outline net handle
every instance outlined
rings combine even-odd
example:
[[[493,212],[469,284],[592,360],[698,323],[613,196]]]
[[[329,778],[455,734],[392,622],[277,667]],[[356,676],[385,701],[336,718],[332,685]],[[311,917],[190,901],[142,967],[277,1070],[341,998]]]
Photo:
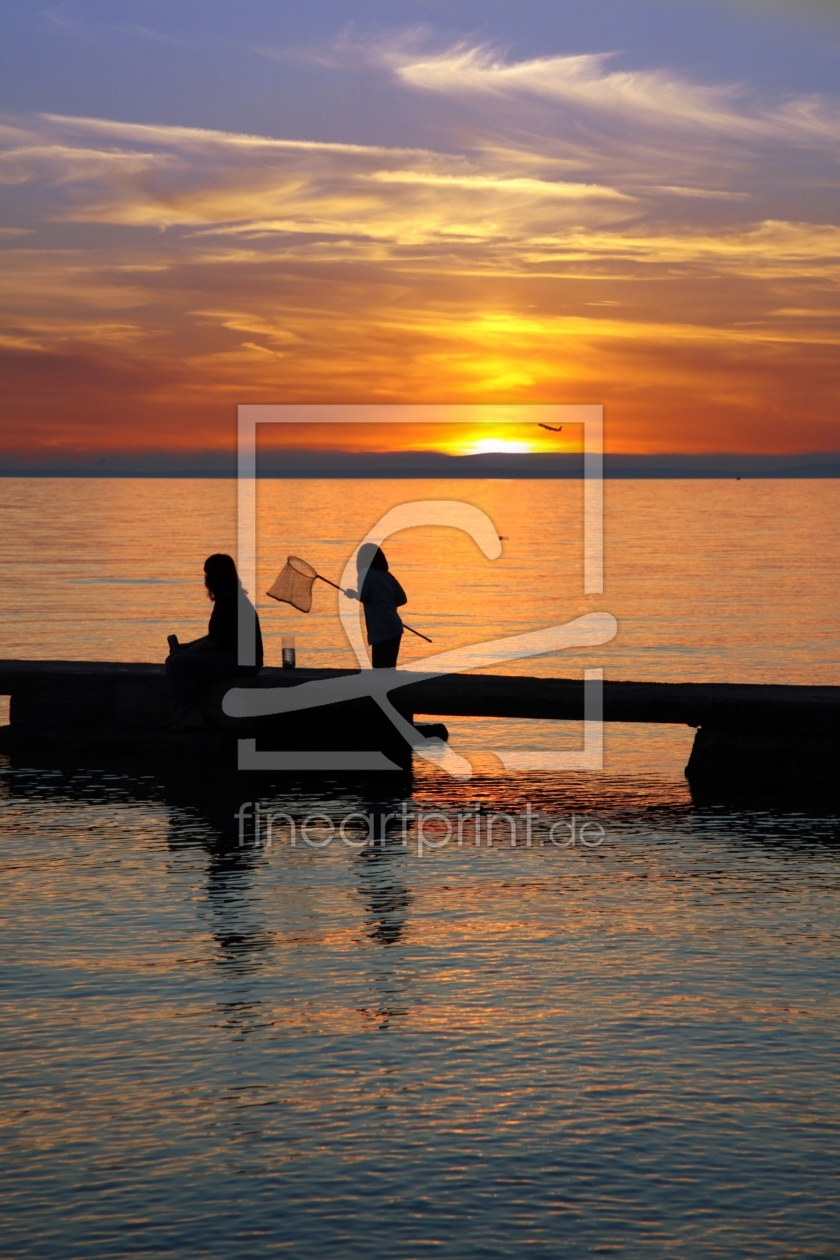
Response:
[[[433,643],[431,639],[403,622],[403,627],[418,637],[429,643]],[[324,578],[320,574],[316,574],[316,578],[328,584],[343,593],[343,589],[337,584],[328,579]]]

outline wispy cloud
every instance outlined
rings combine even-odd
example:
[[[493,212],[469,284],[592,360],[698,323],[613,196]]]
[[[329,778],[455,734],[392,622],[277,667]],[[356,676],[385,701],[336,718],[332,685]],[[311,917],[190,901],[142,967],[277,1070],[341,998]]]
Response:
[[[585,199],[592,198],[629,201],[634,199],[615,189],[594,184],[577,183],[566,181],[553,181],[516,177],[509,178],[480,175],[460,175],[440,174],[428,171],[406,170],[388,171],[382,170],[363,177],[378,183],[430,186],[440,189],[459,189],[503,194],[510,193],[522,195],[531,199],[548,197],[566,199]]]
[[[65,134],[114,136],[126,141],[130,140],[169,147],[176,146],[181,150],[205,151],[217,148],[244,150],[268,150],[383,155],[399,154],[428,155],[433,151],[423,149],[289,139],[209,129],[159,124],[140,124],[100,118],[69,116],[45,113],[39,116],[43,123],[56,125]]]
[[[403,82],[416,88],[453,95],[483,93],[498,96],[529,95],[619,115],[637,117],[671,127],[689,124],[717,128],[749,124],[733,107],[739,93],[734,87],[710,87],[694,84],[662,71],[628,71],[610,70],[611,53],[548,57],[519,62],[506,62],[495,49],[461,44],[431,57],[383,49],[384,58]]]
[[[10,144],[0,156],[0,181],[55,188],[65,185],[88,185],[86,193],[76,187],[66,203],[52,201],[52,216],[74,221],[140,226],[205,228],[214,224],[229,233],[302,235],[411,243],[454,237],[486,239],[540,235],[564,222],[578,223],[582,212],[590,223],[616,222],[634,211],[635,197],[601,183],[532,177],[490,169],[486,156],[371,146],[301,142],[175,127],[140,125],[54,116],[43,118],[41,143]],[[112,146],[93,147],[95,137],[112,141]]]
[[[399,41],[379,48],[378,54],[400,81],[416,89],[457,97],[532,98],[581,109],[664,131],[704,131],[742,139],[772,138],[837,144],[840,139],[840,112],[836,104],[813,94],[769,105],[761,103],[741,84],[704,85],[663,69],[643,70],[612,69],[616,54],[558,55],[516,62],[507,60],[496,48],[462,43],[434,54],[424,54]]]
[[[23,145],[0,153],[0,183],[8,184],[23,183],[38,179],[49,185],[107,179],[112,175],[122,178],[172,165],[173,159],[165,154],[144,153],[134,150],[106,150],[80,146],[47,143],[39,145]]]
[[[654,191],[674,195],[672,196],[695,198],[710,200],[735,201],[744,201],[749,199],[750,194],[745,192],[737,192],[722,190],[715,190],[674,185],[654,185]]]

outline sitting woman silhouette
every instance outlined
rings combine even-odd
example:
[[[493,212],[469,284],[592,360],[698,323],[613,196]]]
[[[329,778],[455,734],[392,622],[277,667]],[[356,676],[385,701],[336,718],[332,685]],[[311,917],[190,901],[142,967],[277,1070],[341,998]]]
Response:
[[[403,624],[396,608],[407,604],[407,598],[399,582],[390,572],[387,560],[381,548],[372,543],[366,543],[360,548],[357,558],[357,571],[362,579],[360,591],[348,590],[344,593],[352,598],[359,598],[363,604],[368,640],[372,650],[372,668],[395,668],[403,632]]]
[[[234,561],[228,554],[217,553],[207,558],[204,565],[205,584],[208,596],[214,605],[209,622],[207,636],[181,646],[174,636],[170,636],[171,653],[165,663],[176,714],[171,729],[181,730],[200,729],[203,725],[197,684],[230,677],[255,676],[263,666],[263,649],[259,618],[241,585]],[[238,659],[238,634],[240,626],[253,626],[256,652],[254,666],[240,666]]]

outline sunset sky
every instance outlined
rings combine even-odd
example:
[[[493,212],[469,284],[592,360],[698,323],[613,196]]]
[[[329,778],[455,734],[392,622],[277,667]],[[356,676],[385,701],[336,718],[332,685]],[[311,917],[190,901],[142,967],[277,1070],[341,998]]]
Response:
[[[607,449],[614,452],[800,452],[840,450],[837,379],[840,236],[840,7],[837,3],[649,0],[292,3],[211,0],[67,3],[6,3],[0,17],[0,181],[3,201],[2,454],[31,463],[125,451],[233,449],[238,403],[604,403]]]

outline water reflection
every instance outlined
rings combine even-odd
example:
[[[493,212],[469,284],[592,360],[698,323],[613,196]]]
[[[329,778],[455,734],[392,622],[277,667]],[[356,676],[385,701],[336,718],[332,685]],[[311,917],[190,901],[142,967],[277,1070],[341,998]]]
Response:
[[[264,810],[282,811],[299,820],[320,811],[337,819],[352,812],[371,816],[376,845],[336,844],[333,848],[350,854],[365,904],[368,935],[382,944],[394,944],[402,936],[411,896],[398,878],[391,888],[383,871],[402,869],[413,845],[403,846],[399,813],[404,803],[409,810],[457,812],[476,810],[521,814],[528,805],[545,819],[572,814],[602,818],[619,828],[659,831],[677,828],[687,835],[710,826],[730,836],[800,849],[813,841],[832,844],[839,838],[837,797],[772,792],[692,791],[684,780],[594,774],[478,776],[463,784],[422,765],[412,775],[392,774],[378,780],[339,780],[242,773],[218,763],[163,763],[98,748],[87,758],[90,769],[79,768],[78,749],[59,757],[54,750],[31,746],[0,756],[0,796],[10,803],[23,798],[97,804],[110,802],[156,804],[167,809],[166,843],[172,852],[202,850],[207,856],[207,897],[221,907],[235,906],[258,878],[266,853],[255,841],[253,812],[238,817],[242,802],[261,802]],[[230,943],[236,949],[236,931]]]
[[[411,975],[403,945],[409,914],[414,898],[406,882],[408,856],[398,812],[405,798],[383,800],[369,797],[359,801],[359,811],[367,816],[369,832],[376,841],[357,850],[353,858],[353,872],[357,881],[356,890],[364,908],[364,935],[376,949],[366,951],[364,957],[368,972],[368,986],[372,1000],[360,1012],[380,1031],[388,1030],[393,1021],[406,1016],[411,1008]]]
[[[248,822],[241,837],[237,816],[242,800],[242,787],[235,773],[216,766],[211,773],[204,767],[183,765],[168,768],[162,777],[163,796],[168,807],[167,845],[176,854],[200,847],[206,854],[206,906],[209,913],[199,912],[218,947],[214,962],[233,976],[243,976],[258,969],[272,944],[273,934],[265,922],[258,882],[261,854],[254,844],[253,821]]]
[[[402,938],[412,897],[407,887],[398,877],[393,864],[404,858],[401,840],[395,840],[391,835],[384,845],[366,848],[356,855],[357,870],[359,877],[359,891],[365,901],[367,934],[369,939],[383,946],[392,946],[398,943]],[[394,845],[399,844],[399,852],[395,852]]]
[[[220,1001],[216,1005],[217,1019],[213,1026],[223,1030],[234,1036],[244,1037],[253,1032],[265,1022],[264,1003],[260,999],[247,1000]]]
[[[512,1254],[585,1254],[626,1247],[628,1235],[655,1253],[668,1214],[695,1222],[691,1254],[793,1254],[804,1239],[815,1255],[836,1252],[837,1049],[840,876],[835,815],[808,808],[697,806],[682,783],[592,777],[481,779],[462,786],[421,771],[411,786],[291,782],[98,763],[95,772],[57,771],[26,760],[1,772],[0,856],[8,905],[0,1031],[14,1096],[1,1163],[8,1251],[58,1256],[126,1253],[126,1222],[152,1222],[157,1250],[183,1254],[199,1220],[207,1256],[274,1253],[284,1245],[298,1256],[346,1255],[348,1237],[363,1239],[353,1255],[416,1254],[442,1238],[441,1255],[492,1254],[502,1221]],[[609,822],[608,841],[598,851],[452,846],[420,858],[393,815],[408,796],[416,810],[507,809],[596,816]],[[382,846],[239,845],[237,813],[243,800],[261,800],[294,813],[369,813]],[[446,1221],[467,1221],[468,1246],[447,1247]],[[428,1204],[436,1215],[422,1239],[414,1228]]]
[[[259,919],[260,898],[254,887],[254,881],[250,877],[254,867],[253,855],[247,855],[243,850],[226,847],[211,850],[207,866],[207,897],[212,916],[212,933],[220,948],[215,962],[235,975],[244,975],[258,968],[266,951],[270,949],[274,935]]]
[[[375,840],[357,849],[354,858],[354,869],[359,881],[358,890],[365,906],[366,936],[381,946],[394,946],[402,938],[412,897],[402,878],[405,869],[406,851],[399,811],[406,797],[388,799],[362,798],[359,803],[359,813],[367,818],[367,834]]]

